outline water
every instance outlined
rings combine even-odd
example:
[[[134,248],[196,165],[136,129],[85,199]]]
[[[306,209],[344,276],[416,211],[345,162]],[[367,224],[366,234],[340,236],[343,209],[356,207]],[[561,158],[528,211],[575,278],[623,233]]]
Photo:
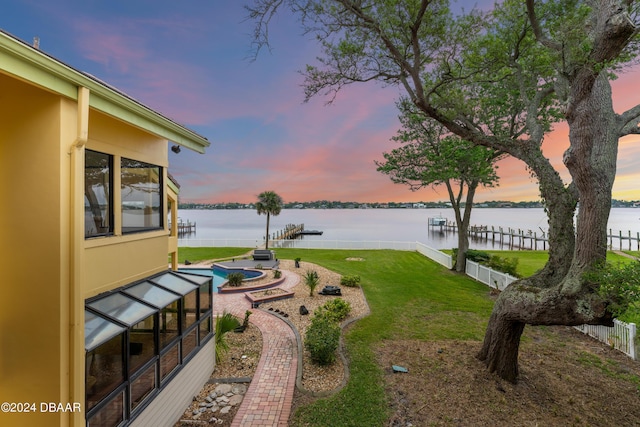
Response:
[[[428,227],[428,217],[443,217],[454,222],[454,215],[452,209],[285,209],[277,216],[271,216],[270,233],[282,230],[287,224],[305,224],[305,229],[324,231],[322,236],[304,236],[303,239],[312,239],[316,240],[420,242],[437,249],[447,249],[457,246],[457,235],[451,232],[443,233],[436,227]],[[247,241],[247,246],[257,246],[263,243],[266,225],[266,216],[257,214],[255,210],[243,209],[239,210],[179,210],[178,215],[184,221],[197,222],[197,232],[180,237],[183,239],[239,239]],[[530,230],[540,235],[548,229],[546,215],[543,209],[509,208],[475,208],[472,213],[471,224],[507,229],[508,228]],[[613,208],[611,212],[608,228],[617,235],[621,230],[624,236],[631,230],[633,238],[640,229],[640,209],[630,208]],[[471,241],[471,247],[480,249],[493,247],[491,242]]]
[[[213,284],[214,290],[226,282],[227,276],[232,269],[227,269],[217,266],[212,269],[210,268],[180,268],[179,271],[181,272],[206,276],[212,276],[213,280]],[[247,278],[251,278],[260,276],[263,272],[255,271],[248,271],[242,270],[241,273]]]

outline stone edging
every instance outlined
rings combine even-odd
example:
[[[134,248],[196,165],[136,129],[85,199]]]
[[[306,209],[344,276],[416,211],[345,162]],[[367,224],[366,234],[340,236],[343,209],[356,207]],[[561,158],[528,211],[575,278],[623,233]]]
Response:
[[[267,289],[263,289],[249,292],[245,292],[245,297],[250,301],[252,309],[258,308],[260,304],[270,302],[291,298],[294,296],[294,292],[289,291],[279,288],[270,287]],[[280,289],[283,293],[271,295],[259,297],[251,295],[254,292],[259,292],[265,290],[269,290],[272,289]]]
[[[263,285],[248,285],[244,286],[234,287],[227,286],[227,281],[221,286],[217,288],[219,294],[247,293],[249,292],[256,291],[264,290],[278,286],[282,284],[286,278],[282,277],[279,279],[275,279],[274,281],[262,284]]]

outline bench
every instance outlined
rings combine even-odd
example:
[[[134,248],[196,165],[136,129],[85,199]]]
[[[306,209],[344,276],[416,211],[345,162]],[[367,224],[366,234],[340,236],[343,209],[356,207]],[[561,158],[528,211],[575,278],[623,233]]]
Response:
[[[271,250],[255,249],[253,253],[253,260],[263,260],[267,261],[274,260],[275,258],[275,252]]]

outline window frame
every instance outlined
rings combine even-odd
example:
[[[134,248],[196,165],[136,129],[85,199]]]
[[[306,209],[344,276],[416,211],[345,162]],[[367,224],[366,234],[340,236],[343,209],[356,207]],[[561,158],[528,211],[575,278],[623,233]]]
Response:
[[[84,162],[84,195],[85,201],[88,199],[87,194],[87,163],[87,156],[91,153],[106,156],[107,160],[108,177],[107,182],[108,187],[106,196],[107,208],[103,220],[108,221],[107,230],[99,233],[98,230],[94,233],[88,233],[87,214],[85,206],[85,239],[108,236],[114,235],[115,231],[114,226],[115,228],[115,206],[114,183],[115,167],[114,156],[111,154],[89,149],[85,149]],[[95,222],[95,217],[92,212],[91,207],[91,201],[89,201],[89,214],[91,214],[89,220]]]
[[[120,206],[121,230],[123,235],[152,231],[162,230],[166,221],[164,207],[166,190],[164,184],[163,167],[158,165],[127,157],[121,157],[119,166],[120,184]],[[125,169],[141,169],[142,166],[150,170],[156,169],[155,174],[149,174],[157,176],[157,183],[151,181],[145,181],[143,185],[157,185],[157,206],[152,203],[142,205],[142,214],[143,222],[151,221],[151,225],[146,225],[138,226],[128,225],[125,215],[126,212],[139,209],[125,208],[125,201],[136,205],[137,207],[140,201],[125,200],[126,193],[124,181],[123,177]],[[125,166],[127,162],[131,162],[140,167]],[[155,191],[149,191],[151,199],[153,199]],[[146,210],[150,210],[149,214]]]

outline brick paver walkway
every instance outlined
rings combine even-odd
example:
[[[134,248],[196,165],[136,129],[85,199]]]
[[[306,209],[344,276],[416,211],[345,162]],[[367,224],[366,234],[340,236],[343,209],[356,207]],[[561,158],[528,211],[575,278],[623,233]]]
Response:
[[[261,357],[250,385],[239,409],[232,423],[232,427],[257,426],[287,426],[292,404],[298,366],[298,354],[296,338],[293,331],[288,324],[276,316],[260,310],[253,310],[249,321],[257,326],[262,333],[263,345]],[[221,314],[226,310],[239,318],[243,318],[246,310],[250,309],[250,304],[243,294],[216,294],[214,298],[214,315]],[[292,272],[282,271],[286,278],[280,287],[287,289],[294,287],[300,280],[298,275]]]

